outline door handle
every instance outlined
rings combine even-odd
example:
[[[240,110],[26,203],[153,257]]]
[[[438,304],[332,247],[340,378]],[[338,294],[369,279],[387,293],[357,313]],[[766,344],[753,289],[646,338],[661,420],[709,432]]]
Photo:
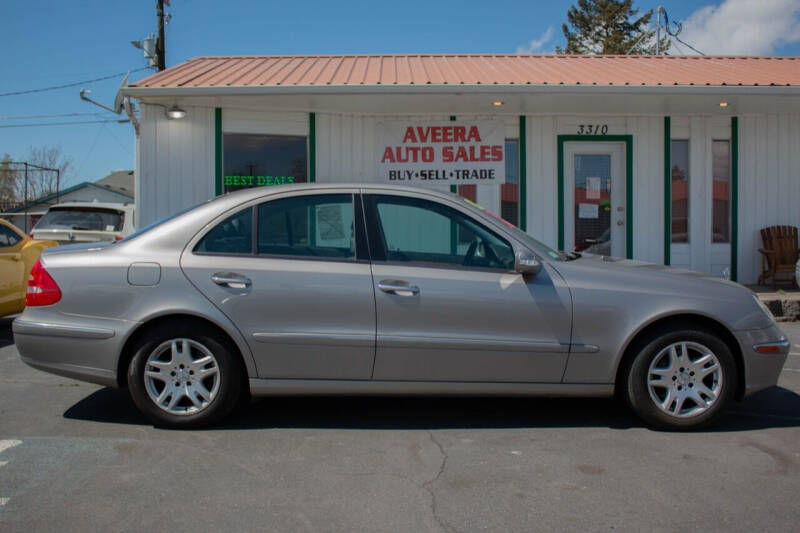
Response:
[[[251,286],[252,282],[250,279],[236,273],[224,272],[212,274],[211,279],[216,285],[227,286],[236,289],[243,289]]]
[[[407,282],[399,280],[383,280],[378,283],[378,289],[384,292],[401,296],[412,296],[418,294],[421,290],[416,286],[411,285]]]

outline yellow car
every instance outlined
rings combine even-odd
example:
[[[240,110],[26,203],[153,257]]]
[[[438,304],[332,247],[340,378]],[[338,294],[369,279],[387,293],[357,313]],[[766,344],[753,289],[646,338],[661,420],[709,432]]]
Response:
[[[32,239],[11,223],[0,218],[0,317],[3,316],[22,312],[25,306],[25,297],[27,286],[27,279],[32,268],[38,259],[43,249],[58,245],[56,241]]]

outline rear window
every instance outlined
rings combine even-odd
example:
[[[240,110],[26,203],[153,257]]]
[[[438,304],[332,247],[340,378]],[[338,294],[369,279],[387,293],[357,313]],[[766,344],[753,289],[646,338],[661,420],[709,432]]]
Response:
[[[78,208],[52,208],[39,220],[34,229],[90,230],[95,231],[122,231],[124,217],[122,212],[110,209],[86,207]]]

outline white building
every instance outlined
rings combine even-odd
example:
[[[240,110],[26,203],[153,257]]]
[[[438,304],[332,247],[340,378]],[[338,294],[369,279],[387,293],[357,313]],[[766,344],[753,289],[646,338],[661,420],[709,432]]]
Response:
[[[449,187],[503,216],[546,244],[562,249],[587,250],[729,276],[743,283],[755,283],[761,270],[759,229],[774,224],[800,225],[800,58],[632,56],[311,56],[197,57],[138,82],[125,90],[141,102],[141,129],[137,139],[136,204],[140,226],[231,189],[289,181],[374,183],[407,176],[411,186]],[[167,109],[176,107],[186,112],[182,119],[168,119]],[[431,186],[427,176],[445,178]],[[476,137],[466,138],[474,126]]]

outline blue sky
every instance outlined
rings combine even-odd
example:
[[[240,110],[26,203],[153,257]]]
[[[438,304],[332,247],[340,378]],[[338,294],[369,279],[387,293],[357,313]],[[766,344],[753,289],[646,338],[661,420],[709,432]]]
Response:
[[[172,20],[167,29],[167,66],[198,55],[378,53],[481,53],[550,52],[563,41],[560,28],[573,1],[494,0],[490,1],[406,0],[402,2],[360,1],[304,1],[172,0]],[[146,66],[140,51],[128,44],[156,30],[155,0],[119,1],[26,1],[6,5],[0,41],[4,74],[0,79],[0,93],[42,88],[97,78]],[[113,169],[134,167],[133,127],[129,124],[99,123],[59,126],[7,127],[38,123],[109,120],[119,118],[78,99],[79,87],[24,95],[0,96],[0,155],[8,153],[16,160],[24,160],[30,147],[57,146],[74,161],[70,183],[98,180]],[[706,53],[800,55],[800,0],[663,0],[670,19],[684,21],[683,39]],[[122,77],[81,85],[92,90],[92,97],[110,105]],[[644,10],[656,7],[656,2],[637,1],[633,4]],[[27,118],[32,115],[70,115],[50,118]],[[130,77],[135,80],[149,74],[141,70]]]

